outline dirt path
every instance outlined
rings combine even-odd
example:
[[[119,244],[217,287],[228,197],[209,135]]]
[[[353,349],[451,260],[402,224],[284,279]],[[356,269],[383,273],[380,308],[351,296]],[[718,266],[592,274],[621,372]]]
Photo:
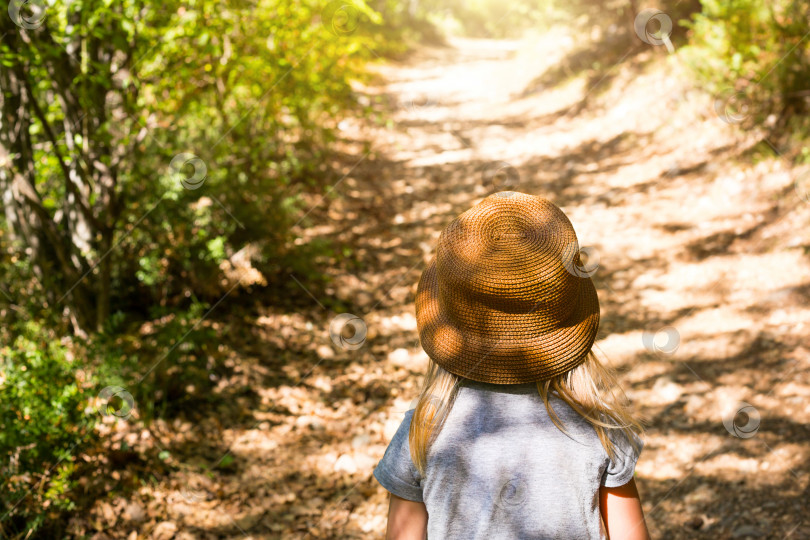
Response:
[[[654,538],[801,538],[810,536],[810,520],[806,516],[810,475],[810,380],[808,376],[810,205],[798,195],[791,173],[777,157],[750,164],[749,144],[714,114],[710,99],[684,85],[676,59],[653,49],[597,76],[574,77],[556,84],[542,74],[563,59],[576,41],[558,33],[523,42],[453,41],[449,48],[422,50],[407,62],[379,68],[388,83],[367,90],[371,100],[380,96],[397,107],[393,121],[384,127],[345,122],[345,135],[372,142],[368,156],[359,145],[335,191],[341,196],[311,214],[316,225],[301,234],[330,237],[352,247],[357,266],[334,270],[334,283],[318,293],[299,275],[297,285],[312,293],[312,304],[294,313],[264,306],[243,321],[253,338],[240,349],[242,384],[254,388],[254,399],[237,400],[245,415],[225,425],[214,420],[196,426],[199,457],[142,502],[166,516],[161,528],[182,538],[380,538],[385,528],[387,497],[370,474],[413,398],[426,358],[418,347],[413,302],[417,280],[442,228],[450,219],[496,189],[488,173],[507,166],[517,190],[547,196],[571,217],[582,245],[593,246],[600,266],[594,275],[603,311],[597,345],[620,371],[629,394],[647,418],[650,432],[636,472]],[[368,332],[362,348],[350,351],[333,345],[328,330],[337,301],[363,320]],[[739,401],[749,403],[750,421],[742,414],[726,429],[723,413]],[[229,467],[207,475],[204,468],[224,453],[228,449]]]
[[[390,164],[364,191],[362,179],[348,195],[385,209],[380,222],[365,229],[357,240],[378,257],[391,256],[373,273],[399,269],[377,285],[369,275],[364,289],[387,290],[394,277],[402,280],[376,310],[361,313],[370,327],[378,326],[380,335],[369,342],[378,368],[394,386],[387,415],[356,429],[377,444],[362,450],[376,461],[414,393],[410,371],[418,372],[425,359],[417,346],[397,343],[413,336],[412,298],[422,265],[446,221],[496,189],[485,172],[508,166],[517,190],[547,196],[562,206],[573,222],[582,244],[594,247],[600,264],[595,276],[604,316],[597,344],[623,373],[623,381],[649,422],[647,445],[637,471],[651,529],[655,538],[806,537],[810,532],[807,508],[810,455],[808,347],[810,283],[808,205],[778,157],[751,166],[743,155],[750,142],[736,138],[732,129],[714,114],[711,100],[686,86],[677,62],[652,50],[598,77],[581,77],[553,86],[541,75],[559,61],[573,41],[554,34],[533,42],[455,41],[453,49],[428,52],[408,65],[386,68],[387,88],[403,106],[392,128],[374,134]],[[371,500],[358,502],[344,529],[381,531],[385,502],[378,489]],[[365,478],[365,468],[351,478]]]

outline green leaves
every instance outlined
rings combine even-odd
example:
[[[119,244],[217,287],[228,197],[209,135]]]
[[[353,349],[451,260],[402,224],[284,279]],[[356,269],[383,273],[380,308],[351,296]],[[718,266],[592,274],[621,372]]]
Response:
[[[54,329],[5,330],[20,337],[14,348],[3,349],[0,364],[0,452],[5,463],[15,458],[15,469],[2,469],[1,508],[31,482],[45,477],[46,488],[18,509],[21,523],[33,528],[47,519],[39,511],[48,500],[51,509],[68,509],[74,461],[94,423],[84,412],[88,402],[84,373],[109,371],[121,386],[144,371],[139,353],[149,349],[151,361],[173,351],[133,392],[144,419],[167,413],[189,396],[187,381],[206,399],[205,389],[212,387],[208,329],[192,327],[232,286],[221,268],[235,268],[228,259],[250,245],[250,259],[270,282],[279,275],[288,281],[290,268],[303,275],[324,273],[314,259],[324,254],[339,255],[323,238],[304,246],[296,245],[294,227],[313,196],[323,193],[330,180],[329,160],[338,120],[357,111],[352,85],[368,78],[364,65],[383,41],[379,34],[380,15],[361,0],[350,0],[337,6],[339,35],[324,28],[325,1],[241,0],[148,1],[124,0],[48,0],[44,26],[24,33],[6,18],[0,29],[9,33],[0,44],[0,63],[20,84],[3,85],[3,102],[30,104],[15,129],[27,135],[10,152],[14,174],[23,177],[37,193],[14,211],[26,234],[12,234],[5,219],[0,224],[0,257],[0,282],[9,283],[8,296],[27,303],[26,318],[47,321]],[[149,345],[141,335],[129,336],[135,344],[114,355],[103,349],[151,316],[174,321]],[[99,347],[96,356],[71,359],[71,350],[56,337],[71,334],[89,334],[89,348]],[[174,169],[170,166],[178,154],[184,156]]]
[[[0,508],[10,509],[9,519],[19,516],[37,516],[37,509],[49,506],[56,510],[71,510],[74,505],[69,493],[75,467],[72,460],[92,442],[88,434],[96,419],[84,413],[89,401],[89,389],[81,384],[78,375],[79,366],[68,358],[67,350],[53,335],[33,323],[23,328],[13,346],[0,349],[0,458],[4,464],[0,469],[0,482],[5,487],[0,494]],[[45,490],[30,491],[31,480],[42,481]],[[28,530],[34,530],[40,519],[29,519]]]
[[[778,136],[785,133],[788,120],[801,119],[808,109],[800,94],[810,76],[810,45],[804,40],[810,9],[807,3],[794,0],[781,0],[774,2],[759,0],[738,0],[734,2],[720,2],[713,0],[702,0],[703,10],[684,25],[691,29],[690,45],[682,50],[681,54],[710,92],[719,96],[724,92],[736,93],[746,104],[745,114],[733,114],[734,123],[742,123],[744,127],[764,126]]]

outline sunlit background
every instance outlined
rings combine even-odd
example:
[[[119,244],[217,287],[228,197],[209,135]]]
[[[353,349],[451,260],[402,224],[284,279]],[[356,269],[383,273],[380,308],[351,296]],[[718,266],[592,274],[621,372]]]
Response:
[[[381,538],[386,527],[387,493],[371,475],[406,410],[411,409],[427,359],[419,345],[413,306],[416,284],[442,229],[452,218],[490,194],[508,189],[547,197],[564,209],[577,231],[587,271],[599,289],[601,324],[596,344],[614,366],[649,431],[635,476],[653,538],[810,538],[807,504],[810,481],[810,264],[810,146],[807,142],[810,89],[810,4],[796,0],[618,2],[498,0],[194,1],[6,0],[0,15],[0,210],[0,538],[178,539],[207,538]]]

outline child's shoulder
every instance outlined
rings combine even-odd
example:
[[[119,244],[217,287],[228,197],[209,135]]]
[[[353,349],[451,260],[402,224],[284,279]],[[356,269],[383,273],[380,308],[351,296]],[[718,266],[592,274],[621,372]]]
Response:
[[[549,410],[534,383],[517,385],[492,385],[484,383],[471,382],[462,385],[450,411],[449,419],[454,428],[466,431],[489,433],[506,432],[511,428],[521,430],[527,435],[551,432],[550,436],[556,436],[559,431],[555,423],[555,419],[565,426],[569,435],[575,435],[577,439],[589,444],[598,439],[591,425],[579,414],[564,401],[553,395],[549,395]]]

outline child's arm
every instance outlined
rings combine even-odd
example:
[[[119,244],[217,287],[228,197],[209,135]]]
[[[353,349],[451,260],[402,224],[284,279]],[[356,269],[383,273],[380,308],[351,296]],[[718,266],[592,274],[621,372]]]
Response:
[[[424,540],[426,536],[428,516],[424,503],[411,501],[390,494],[389,510],[388,517],[388,525],[385,540]]]
[[[613,488],[600,487],[600,510],[607,529],[608,537],[621,540],[649,540],[650,538],[644,518],[639,495],[633,478],[627,484]]]

